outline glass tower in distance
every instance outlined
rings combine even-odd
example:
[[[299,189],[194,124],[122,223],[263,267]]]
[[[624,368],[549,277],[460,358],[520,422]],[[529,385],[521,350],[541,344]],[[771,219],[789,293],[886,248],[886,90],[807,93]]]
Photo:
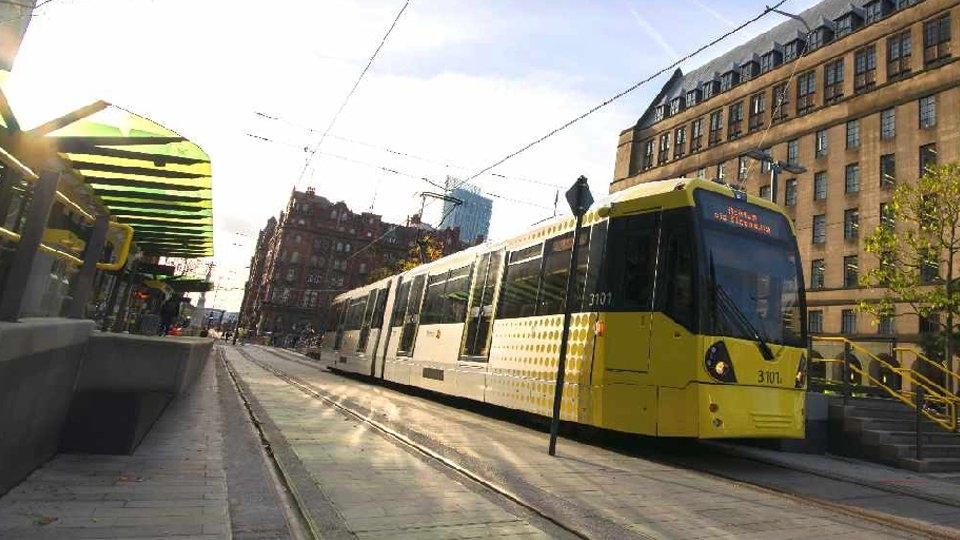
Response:
[[[481,195],[478,188],[470,184],[463,184],[459,179],[447,176],[445,186],[449,195],[462,201],[462,204],[456,206],[450,201],[444,201],[442,216],[446,216],[437,228],[452,227],[460,226],[460,240],[467,244],[475,244],[487,240],[492,212],[492,199]]]

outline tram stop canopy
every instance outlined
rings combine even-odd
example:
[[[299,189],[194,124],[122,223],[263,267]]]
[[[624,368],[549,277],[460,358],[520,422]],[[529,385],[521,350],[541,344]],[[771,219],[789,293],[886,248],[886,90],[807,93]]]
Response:
[[[45,137],[53,143],[55,149],[117,220],[135,228],[134,240],[143,252],[152,255],[191,258],[213,256],[212,186],[210,157],[196,144],[157,123],[114,105],[101,101],[31,130],[32,134]]]

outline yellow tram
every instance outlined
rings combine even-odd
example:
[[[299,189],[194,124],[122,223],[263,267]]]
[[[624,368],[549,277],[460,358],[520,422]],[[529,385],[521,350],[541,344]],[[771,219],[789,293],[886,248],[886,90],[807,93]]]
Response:
[[[678,179],[641,184],[607,196],[584,216],[561,412],[562,420],[619,431],[657,436],[712,438],[735,437],[803,437],[806,364],[806,314],[802,270],[792,223],[775,205],[720,184],[698,179]],[[336,297],[321,345],[321,361],[332,368],[547,416],[551,416],[574,218],[557,218],[511,240],[474,247]]]

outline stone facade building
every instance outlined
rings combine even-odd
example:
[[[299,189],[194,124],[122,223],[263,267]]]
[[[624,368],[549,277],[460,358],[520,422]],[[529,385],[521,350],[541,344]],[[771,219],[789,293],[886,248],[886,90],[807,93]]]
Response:
[[[803,174],[779,173],[778,201],[796,224],[807,292],[810,329],[814,334],[842,335],[858,339],[914,339],[927,323],[914,316],[877,319],[856,310],[857,300],[879,296],[881,291],[859,287],[858,276],[878,262],[864,251],[862,238],[882,223],[900,227],[887,219],[895,185],[917,179],[927,163],[960,161],[960,64],[953,54],[952,35],[960,35],[960,2],[953,0],[825,0],[799,15],[810,25],[810,34],[799,21],[791,20],[686,74],[677,70],[635,126],[621,133],[612,192],[638,183],[683,176],[715,177],[755,195],[769,197],[771,178],[769,166],[744,155],[753,148],[767,151],[774,159],[806,167]]]
[[[342,202],[333,203],[309,188],[305,192],[293,191],[286,207],[278,218],[271,217],[259,234],[255,251],[251,258],[250,271],[241,308],[240,323],[252,333],[297,334],[319,327],[327,309],[337,294],[368,283],[371,272],[384,267],[391,267],[401,260],[409,257],[418,237],[426,229],[442,241],[445,255],[468,247],[459,241],[459,228],[451,228],[435,231],[419,223],[419,216],[411,217],[411,225],[395,225],[382,221],[381,216],[368,212],[354,213]]]

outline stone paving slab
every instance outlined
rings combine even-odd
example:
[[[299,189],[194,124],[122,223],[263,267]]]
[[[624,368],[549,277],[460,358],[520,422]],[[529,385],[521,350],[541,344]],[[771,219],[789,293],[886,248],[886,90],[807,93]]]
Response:
[[[546,455],[547,435],[531,429],[326,372],[312,365],[281,359],[267,350],[252,348],[257,359],[279,367],[344,402],[362,407],[366,416],[389,425],[432,446],[528,499],[569,517],[608,522],[623,530],[650,537],[687,538],[811,538],[908,538],[916,536],[851,513],[843,513],[786,496],[682,468],[671,466],[561,438],[556,458]],[[326,451],[352,461],[363,447],[346,429],[340,448]],[[302,402],[299,413],[309,416],[328,414],[322,406]],[[344,500],[345,504],[355,505],[370,502],[370,493],[358,492],[359,498]],[[330,469],[325,473],[349,482],[350,476]],[[329,456],[317,451],[314,455],[319,466]]]
[[[209,361],[197,382],[188,393],[172,402],[132,456],[59,454],[0,499],[0,539],[126,538],[144,540],[152,538],[230,539],[230,520],[227,503],[227,487],[223,465],[220,409],[217,402],[216,379],[213,362]]]
[[[243,358],[235,350],[227,348],[224,352],[237,375],[256,397],[258,404],[283,434],[285,441],[314,481],[325,499],[334,506],[345,528],[358,538],[548,538],[553,536],[524,518],[506,510],[471,487],[456,481],[367,426],[308,396]]]

